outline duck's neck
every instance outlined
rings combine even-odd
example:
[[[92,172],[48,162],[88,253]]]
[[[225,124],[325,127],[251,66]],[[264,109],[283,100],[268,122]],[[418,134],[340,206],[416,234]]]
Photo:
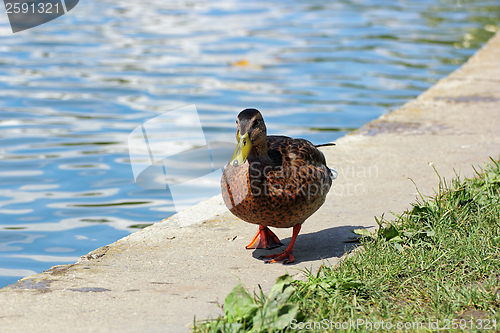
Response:
[[[255,163],[262,166],[264,165],[268,165],[271,163],[271,159],[268,155],[267,143],[266,141],[264,145],[260,144],[261,145],[257,144],[253,145],[248,157],[249,163],[255,166]]]
[[[257,158],[268,158],[268,153],[267,140],[262,140],[253,144],[250,153],[250,155],[252,155]]]

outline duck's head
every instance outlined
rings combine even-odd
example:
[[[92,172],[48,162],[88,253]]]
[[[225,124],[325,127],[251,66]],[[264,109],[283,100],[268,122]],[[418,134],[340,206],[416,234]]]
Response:
[[[255,109],[246,109],[241,111],[236,120],[237,128],[236,134],[237,142],[237,147],[231,159],[230,164],[236,167],[245,163],[249,155],[262,156],[267,156],[267,130],[261,113]]]

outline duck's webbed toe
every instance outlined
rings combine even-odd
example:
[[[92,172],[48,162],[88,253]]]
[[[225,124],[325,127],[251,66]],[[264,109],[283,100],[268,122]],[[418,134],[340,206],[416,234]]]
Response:
[[[259,230],[249,245],[246,246],[246,249],[256,249],[260,248],[269,249],[275,248],[283,245],[277,236],[266,226],[259,225]]]

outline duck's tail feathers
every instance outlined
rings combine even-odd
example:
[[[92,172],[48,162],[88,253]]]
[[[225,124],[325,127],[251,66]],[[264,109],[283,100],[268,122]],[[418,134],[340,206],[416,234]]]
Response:
[[[315,145],[316,148],[328,146],[334,146],[337,144],[333,143],[325,143],[327,144],[323,144]]]

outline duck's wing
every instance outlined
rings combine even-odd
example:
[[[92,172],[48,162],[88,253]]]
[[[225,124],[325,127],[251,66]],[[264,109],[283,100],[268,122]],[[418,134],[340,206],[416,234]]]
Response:
[[[275,167],[267,173],[267,181],[271,196],[287,196],[295,198],[306,196],[308,200],[315,200],[320,197],[324,197],[329,190],[333,177],[331,170],[327,167],[325,157],[322,152],[306,139],[294,139],[286,137],[269,137],[268,140],[269,145],[268,154],[275,164]]]
[[[305,166],[312,165],[320,167],[322,166],[326,166],[326,160],[324,155],[317,147],[322,145],[315,146],[310,141],[303,139],[295,139],[284,136],[268,136],[268,153],[270,157],[276,165],[280,165],[284,167],[294,167],[299,168]],[[328,146],[333,144],[324,144]]]

